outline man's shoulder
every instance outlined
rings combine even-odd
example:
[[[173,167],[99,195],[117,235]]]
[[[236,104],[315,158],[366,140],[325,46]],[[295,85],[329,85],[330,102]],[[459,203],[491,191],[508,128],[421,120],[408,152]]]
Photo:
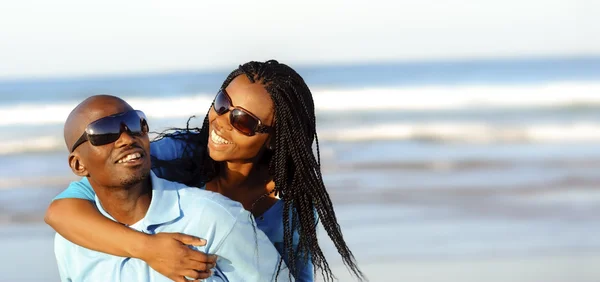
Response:
[[[183,209],[184,206],[190,209],[198,210],[200,209],[207,212],[216,213],[223,213],[228,215],[234,219],[238,217],[240,213],[246,212],[241,204],[226,197],[218,193],[198,188],[185,186],[180,188],[179,192],[180,196],[180,202]]]
[[[190,187],[184,184],[163,179],[160,179],[168,186],[177,191],[179,197],[180,207],[184,213],[199,213],[199,212],[229,217],[232,219],[236,219],[241,213],[246,212],[242,205],[238,202],[232,200],[218,193],[195,187]]]

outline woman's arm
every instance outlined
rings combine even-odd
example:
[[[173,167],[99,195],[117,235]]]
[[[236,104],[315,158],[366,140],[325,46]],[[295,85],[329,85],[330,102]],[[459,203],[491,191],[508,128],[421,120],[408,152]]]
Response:
[[[149,235],[135,231],[109,219],[100,214],[96,208],[94,203],[87,200],[66,198],[53,201],[50,205],[45,216],[45,222],[51,226],[56,232],[60,234],[68,240],[83,247],[97,251],[123,257],[134,257],[140,250],[148,239]]]
[[[148,265],[160,273],[175,281],[186,281],[184,276],[198,279],[210,277],[209,270],[215,266],[216,258],[191,249],[186,245],[205,245],[205,241],[195,237],[178,233],[161,233],[154,235],[148,235],[126,227],[103,216],[96,208],[93,202],[83,199],[66,198],[53,201],[47,211],[45,217],[45,222],[48,224],[69,241],[89,249],[110,254],[117,256],[138,258],[145,261]]]

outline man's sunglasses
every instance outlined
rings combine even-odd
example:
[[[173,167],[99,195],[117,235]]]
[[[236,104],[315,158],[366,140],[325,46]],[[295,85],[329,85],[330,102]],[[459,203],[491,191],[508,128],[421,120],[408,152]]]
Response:
[[[267,133],[272,131],[273,127],[262,124],[261,120],[248,111],[238,106],[236,107],[232,105],[231,99],[227,92],[222,88],[217,94],[213,104],[213,108],[218,115],[222,115],[229,111],[230,112],[229,119],[232,126],[244,135],[251,136],[255,135],[257,133]]]
[[[78,146],[87,141],[88,141],[95,146],[99,146],[112,143],[118,140],[123,132],[126,132],[134,136],[141,136],[149,132],[149,128],[144,113],[138,110],[129,111],[104,117],[88,124],[82,136],[76,141],[71,150],[72,153]]]

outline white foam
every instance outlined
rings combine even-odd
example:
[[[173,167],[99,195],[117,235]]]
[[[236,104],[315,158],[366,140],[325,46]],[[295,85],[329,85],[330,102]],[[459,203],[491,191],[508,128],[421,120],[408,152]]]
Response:
[[[188,117],[192,115],[203,115],[207,112],[212,100],[212,99],[202,95],[165,98],[131,98],[123,97],[133,108],[142,110],[150,118],[167,118]],[[71,110],[80,102],[67,102],[59,104],[24,104],[7,107],[0,107],[0,126],[15,125],[32,125],[55,124],[63,124]]]
[[[314,98],[317,110],[333,110],[337,111],[391,109],[396,110],[455,110],[484,107],[499,107],[503,108],[526,107],[551,107],[587,104],[600,105],[600,83],[563,82],[559,83],[530,85],[493,85],[471,86],[428,86],[397,88],[373,88],[342,90],[332,90],[316,91]]]
[[[30,152],[40,152],[64,150],[66,151],[66,147],[62,138],[58,136],[41,136],[39,137],[33,137],[4,140],[0,141],[0,155],[21,153]]]
[[[563,142],[581,142],[600,141],[600,123],[590,123],[582,122],[570,124],[542,124],[520,125],[499,125],[480,122],[431,122],[429,123],[403,123],[381,124],[348,128],[322,130],[319,134],[319,140],[325,140],[350,142],[359,141],[390,140],[425,140],[435,142],[484,143],[513,142],[535,142],[540,143]]]
[[[384,109],[428,111],[496,107],[506,108],[523,107],[557,107],[577,105],[600,105],[600,83],[565,82],[541,85],[520,85],[454,86],[434,86],[383,88],[373,88],[338,90],[314,90],[315,107],[319,111],[363,111]],[[213,94],[196,94],[178,97],[160,98],[133,98],[123,97],[135,108],[144,111],[149,118],[169,118],[188,117],[192,115],[204,116],[212,102]],[[0,126],[17,125],[62,124],[77,101],[51,104],[28,104],[0,107]]]
[[[567,124],[539,124],[517,125],[502,125],[479,122],[443,122],[439,121],[424,123],[394,123],[363,126],[354,126],[350,128],[326,128],[319,130],[319,140],[324,141],[352,142],[390,140],[407,141],[422,141],[446,143],[471,143],[475,144],[498,143],[549,143],[570,142],[574,143],[581,142],[600,142],[600,123],[592,123],[582,122]],[[8,139],[0,140],[0,155],[33,152],[55,151],[66,150],[62,136],[58,135],[22,138],[16,140]]]

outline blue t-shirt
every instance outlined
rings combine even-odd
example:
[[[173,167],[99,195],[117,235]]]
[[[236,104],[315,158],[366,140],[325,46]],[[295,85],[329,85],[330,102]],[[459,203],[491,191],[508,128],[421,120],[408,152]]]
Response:
[[[284,245],[283,206],[283,201],[279,200],[269,209],[260,216],[256,218],[257,227],[265,234],[274,245],[283,258],[286,264],[289,265],[287,258],[284,254]],[[152,156],[158,159],[167,161],[179,158],[183,153],[186,143],[184,140],[171,138],[164,138],[150,144],[150,152]],[[53,199],[76,198],[94,201],[95,194],[87,178],[85,177],[78,181],[70,183],[69,187]],[[296,268],[299,271],[297,277],[295,277],[296,281],[313,281],[313,266],[311,261],[305,264],[299,259],[296,264]],[[294,231],[293,246],[295,250],[299,242],[299,234]],[[162,177],[164,172],[157,168],[153,168],[153,171],[157,176]]]

